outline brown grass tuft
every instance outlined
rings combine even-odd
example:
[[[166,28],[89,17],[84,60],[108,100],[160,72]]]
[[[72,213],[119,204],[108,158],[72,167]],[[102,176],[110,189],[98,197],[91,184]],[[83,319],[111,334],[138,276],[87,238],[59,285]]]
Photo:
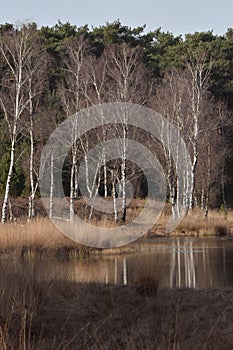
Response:
[[[139,294],[147,296],[151,296],[156,294],[158,289],[159,284],[157,279],[153,278],[150,276],[140,277],[135,283],[136,285],[136,289]]]
[[[144,256],[137,259],[132,273],[131,281],[136,287],[137,292],[142,295],[151,296],[156,294],[159,286],[159,282],[162,269],[158,259],[158,255],[154,255],[150,254],[150,255],[146,257]]]

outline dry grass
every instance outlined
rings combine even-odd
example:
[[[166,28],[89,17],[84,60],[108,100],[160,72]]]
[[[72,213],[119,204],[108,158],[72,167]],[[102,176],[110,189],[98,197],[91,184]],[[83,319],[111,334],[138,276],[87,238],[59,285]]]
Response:
[[[53,224],[46,218],[37,218],[34,220],[29,221],[31,222],[19,221],[16,223],[10,223],[0,224],[0,245],[2,249],[7,248],[13,248],[22,247],[22,245],[33,246],[39,248],[41,247],[48,248],[63,244],[68,243],[64,236],[62,236]]]
[[[118,350],[167,349],[232,349],[233,341],[232,329],[233,325],[232,313],[233,309],[233,288],[215,290],[202,290],[204,291],[158,289],[155,296],[137,292],[137,286],[117,286],[97,284],[83,284],[72,282],[68,276],[68,272],[64,267],[59,269],[50,261],[34,259],[30,260],[0,261],[0,349],[7,350],[81,350],[114,349]]]
[[[15,233],[23,234],[27,243],[25,245],[30,245],[32,240],[37,246],[42,246],[47,248],[56,246],[64,243],[70,247],[74,243],[65,239],[47,219],[42,217],[32,221],[29,225],[25,225],[27,212],[28,198],[15,198],[13,201],[14,214],[17,219],[17,225],[15,226],[8,224],[4,227],[0,224],[0,233],[4,232],[4,242],[7,235],[9,239],[8,246],[12,240],[10,235],[18,241],[18,234],[15,238]],[[208,219],[206,219],[204,211],[198,210],[194,210],[188,214],[172,234],[181,235],[220,235],[233,233],[233,210],[226,211],[222,210],[209,210]],[[166,235],[166,228],[168,220],[171,215],[171,207],[167,204],[164,208],[158,220],[148,211],[148,222],[155,223],[146,236]],[[132,199],[127,208],[126,224],[136,218],[142,211],[146,202],[146,199]],[[105,214],[94,210],[92,224],[98,226],[109,228],[116,226],[114,222],[114,214]],[[88,209],[85,200],[82,198],[75,201],[75,213],[81,218],[85,220],[89,215]],[[36,212],[45,216],[45,210],[43,207],[41,199],[36,199]],[[155,201],[153,206],[159,208],[162,204]],[[90,234],[84,229],[83,235]],[[109,203],[110,198],[107,198],[105,203]],[[0,199],[0,204],[2,203],[2,199]],[[118,225],[123,224],[119,222]]]
[[[39,325],[38,329],[34,330],[34,323],[47,299],[53,295],[53,281],[56,277],[60,279],[61,275],[61,271],[56,271],[49,269],[47,262],[32,260],[23,261],[15,260],[11,261],[5,260],[1,260],[0,265],[0,291],[1,295],[0,302],[0,348],[8,350],[15,349],[23,350],[30,349],[44,349],[44,341],[42,335],[43,322]]]
[[[137,244],[133,245],[128,245],[123,247],[108,249],[102,249],[87,247],[72,240],[62,234],[52,223],[47,217],[39,217],[28,222],[24,220],[13,223],[8,222],[4,224],[0,224],[0,257],[9,258],[22,256],[20,257],[50,256],[54,256],[66,258],[85,257],[90,255],[107,254],[117,254],[135,252],[135,249],[138,249]],[[82,238],[86,240],[89,235],[90,242],[99,243],[96,242],[95,227],[101,226],[106,228],[111,227],[106,219],[102,222],[93,222],[91,226],[84,225],[79,227],[78,239]]]
[[[200,210],[195,210],[194,212],[188,213],[180,225],[177,227],[176,232],[186,234],[198,235],[202,236],[207,235],[217,236],[230,234],[231,230],[233,226],[233,212],[230,210],[227,216],[221,214],[221,212],[216,210],[211,210],[210,209],[207,220],[204,216],[204,212]]]
[[[81,256],[86,256],[90,254],[91,248],[85,247],[71,240],[62,234],[51,222],[48,218],[42,218],[37,218],[28,222],[23,221],[21,222],[0,224],[0,254],[5,257],[19,256],[23,257],[32,256],[50,255]]]
[[[205,212],[197,209],[188,213],[187,213],[182,222],[178,225],[176,229],[170,233],[170,235],[201,236],[212,236],[229,235],[233,234],[233,211],[231,210],[228,211],[227,215],[224,215],[221,211],[217,210],[210,210],[208,214],[208,218],[205,218]],[[148,232],[147,236],[150,237],[163,234],[166,235],[166,226],[171,213],[168,207],[165,207],[158,221],[154,227]]]
[[[66,257],[88,256],[91,254],[115,254],[132,252],[138,250],[137,244],[124,246],[114,249],[101,249],[86,247],[73,241],[65,236],[52,224],[48,218],[44,217],[39,217],[29,222],[20,220],[15,223],[0,224],[0,255],[7,257],[17,256],[54,255],[58,255]],[[208,219],[204,218],[204,213],[200,211],[196,210],[186,215],[182,222],[171,235],[192,235],[196,236],[213,235],[220,235],[231,234],[233,231],[233,211],[229,211],[227,216],[221,215],[221,212],[212,210],[209,212]],[[107,228],[113,227],[109,220],[103,218],[103,221],[96,221],[92,222],[91,229],[86,226],[80,228],[78,238],[82,237],[86,239],[89,235],[91,241],[98,236],[95,233],[95,225]],[[153,228],[148,232],[147,236],[154,236],[164,234],[169,215],[169,212],[166,207],[159,220]],[[131,208],[132,211],[139,212],[143,204],[143,200],[135,206]],[[106,239],[106,246],[108,245]]]

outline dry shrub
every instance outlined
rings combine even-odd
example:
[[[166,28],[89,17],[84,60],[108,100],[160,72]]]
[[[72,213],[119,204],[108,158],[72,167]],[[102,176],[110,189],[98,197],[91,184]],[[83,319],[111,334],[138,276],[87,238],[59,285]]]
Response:
[[[156,294],[158,289],[159,285],[160,276],[162,267],[159,262],[158,255],[154,254],[149,254],[151,255],[145,256],[145,255],[137,259],[134,265],[131,279],[132,283],[136,286],[136,289],[139,294],[144,295],[151,296]]]
[[[228,234],[229,232],[229,230],[227,226],[225,225],[216,225],[214,229],[215,231],[215,235],[220,236],[224,236]]]
[[[151,296],[156,294],[158,289],[159,284],[157,279],[155,279],[150,276],[140,277],[135,283],[136,285],[136,289],[139,294],[147,296]]]

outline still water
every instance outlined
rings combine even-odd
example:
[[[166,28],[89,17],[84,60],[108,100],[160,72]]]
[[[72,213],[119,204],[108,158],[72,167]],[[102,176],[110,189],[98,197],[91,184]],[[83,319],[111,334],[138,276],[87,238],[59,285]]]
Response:
[[[131,284],[139,278],[148,274],[152,275],[159,279],[159,283],[160,287],[180,288],[184,287],[200,289],[205,288],[211,288],[225,286],[233,286],[233,240],[225,238],[157,238],[143,241],[135,245],[139,252],[114,256],[104,256],[85,259],[73,259],[61,264],[67,264],[72,279],[82,282],[95,282],[117,284]]]

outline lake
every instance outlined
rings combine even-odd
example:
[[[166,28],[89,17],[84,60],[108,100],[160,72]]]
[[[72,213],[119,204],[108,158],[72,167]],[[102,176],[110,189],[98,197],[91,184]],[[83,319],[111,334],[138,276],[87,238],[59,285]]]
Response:
[[[131,284],[141,277],[149,274],[154,276],[159,279],[159,287],[180,288],[186,287],[198,289],[228,286],[233,286],[233,240],[226,238],[194,238],[186,237],[184,238],[155,238],[146,239],[134,244],[139,252],[114,256],[110,255],[105,255],[93,257],[86,259],[71,259],[67,261],[63,261],[58,263],[66,266],[69,273],[69,277],[73,280],[81,282],[93,282],[114,284],[118,285]]]

